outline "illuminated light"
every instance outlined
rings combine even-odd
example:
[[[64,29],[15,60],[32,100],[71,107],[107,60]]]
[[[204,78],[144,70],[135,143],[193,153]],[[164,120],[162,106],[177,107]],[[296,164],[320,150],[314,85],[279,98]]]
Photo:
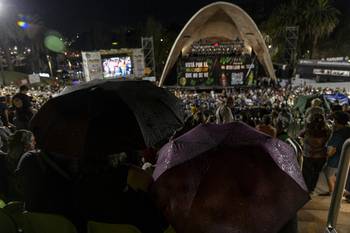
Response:
[[[271,49],[272,47],[272,45],[268,45],[268,48]]]
[[[165,40],[161,38],[160,41],[163,42]]]
[[[49,78],[50,76],[50,74],[46,73],[39,73],[39,76],[42,77]]]
[[[30,53],[31,51],[31,49],[27,49],[27,52]]]
[[[16,46],[15,45],[14,50],[17,50],[19,48]]]
[[[116,46],[117,44],[118,46],[118,42],[112,42],[112,45]]]
[[[62,39],[63,38],[60,38],[55,35],[50,35],[45,37],[44,43],[46,47],[47,48],[52,51],[57,53],[61,53],[64,52],[65,47],[63,42]]]
[[[217,47],[219,46],[219,43],[215,43],[214,46]]]
[[[21,21],[17,21],[17,25],[21,28],[25,30],[26,29],[30,26],[29,25],[27,22],[20,20]]]

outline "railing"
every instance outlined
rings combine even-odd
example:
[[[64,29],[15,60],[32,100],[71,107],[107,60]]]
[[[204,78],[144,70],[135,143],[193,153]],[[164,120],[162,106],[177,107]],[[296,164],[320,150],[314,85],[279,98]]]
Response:
[[[342,150],[342,152],[339,164],[339,170],[337,174],[337,178],[334,192],[333,193],[329,211],[328,215],[327,226],[325,233],[336,233],[336,226],[339,213],[341,205],[342,198],[349,170],[350,158],[350,139],[348,139],[344,144]]]
[[[293,140],[289,138],[286,141],[294,150],[296,154],[298,163],[300,167],[301,171],[303,167],[303,150],[300,144],[294,140]]]

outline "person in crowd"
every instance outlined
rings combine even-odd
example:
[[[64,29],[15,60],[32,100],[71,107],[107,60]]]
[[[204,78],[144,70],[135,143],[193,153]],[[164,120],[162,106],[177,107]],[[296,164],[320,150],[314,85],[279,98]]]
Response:
[[[315,114],[318,113],[323,115],[323,116],[325,115],[325,111],[323,107],[321,106],[322,104],[322,100],[318,98],[314,98],[316,99],[313,99],[311,103],[311,107],[306,110],[305,115],[305,119],[308,119],[309,115]]]
[[[16,174],[17,167],[20,160],[22,156],[26,153],[35,149],[35,140],[33,135],[30,131],[24,130],[19,130],[9,137],[8,144],[8,153],[6,156],[6,170],[8,181],[8,188],[7,199],[12,200],[23,200],[23,190]]]
[[[19,130],[14,133],[14,134],[10,136],[9,140],[8,149],[8,160],[10,168],[13,172],[17,167],[18,163],[22,155],[23,155],[27,152],[35,149],[35,141],[34,136],[30,131],[24,130]]]
[[[114,223],[135,225],[141,232],[152,233],[163,232],[166,225],[161,215],[156,208],[151,199],[148,195],[148,191],[151,186],[153,179],[150,174],[128,162],[129,153],[121,153],[111,156],[97,156],[89,155],[83,166],[83,173],[78,185],[78,198],[77,202],[79,211],[78,216],[82,216],[81,222],[81,226],[86,226],[87,221],[109,222]]]
[[[340,103],[339,100],[334,100],[336,101],[332,104],[331,109],[332,107],[332,112],[341,111],[343,110],[343,108]]]
[[[264,115],[262,121],[262,123],[257,125],[256,128],[257,130],[266,134],[274,138],[276,138],[277,134],[277,130],[272,125],[272,120],[270,115]]]
[[[22,129],[28,129],[29,127],[29,122],[33,116],[34,110],[33,112],[31,100],[27,93],[29,89],[28,86],[24,85],[20,87],[20,92],[13,96],[12,101],[13,105],[15,108],[15,123],[14,121],[17,130]]]
[[[7,156],[4,152],[0,151],[0,201],[4,201],[7,199],[8,195],[8,190],[9,186],[8,181],[7,162]]]
[[[233,122],[234,120],[233,113],[232,115],[233,100],[232,96],[228,96],[230,97],[227,97],[225,102],[220,106],[218,108],[216,112],[216,116],[217,124],[224,124]]]
[[[342,111],[347,113],[350,114],[350,109],[349,104],[344,104],[342,107]]]
[[[74,191],[73,188],[75,183],[72,177],[73,172],[70,165],[67,161],[68,159],[63,155],[36,150],[30,150],[21,156],[15,173],[20,189],[21,189],[26,211],[56,214],[64,216],[75,224],[77,220],[75,209]]]
[[[0,96],[0,115],[1,121],[2,121],[4,126],[8,127],[10,125],[9,118],[8,106],[6,102],[6,97],[4,96]]]
[[[322,113],[315,113],[313,114],[309,114],[306,120],[306,124],[305,129],[301,132],[301,136],[303,139],[304,158],[303,163],[303,175],[307,186],[310,193],[313,193],[318,181],[319,175],[327,160],[327,152],[326,145],[329,138],[331,134],[331,130],[328,126],[324,117]]]
[[[0,119],[0,135],[1,145],[0,150],[6,153],[8,152],[9,137],[10,137],[12,133],[10,129],[2,124],[2,122]]]
[[[285,141],[289,138],[291,138],[288,131],[289,129],[290,124],[292,123],[293,117],[291,113],[285,108],[281,110],[281,111],[278,115],[276,123],[277,138],[283,141]]]
[[[350,127],[348,127],[349,118],[348,114],[341,111],[338,111],[333,113],[334,122],[333,133],[328,143],[327,153],[329,158],[328,157],[326,172],[328,182],[329,190],[327,194],[331,194],[334,190],[335,185],[336,181],[336,175],[338,171],[339,162],[344,142],[350,137]]]

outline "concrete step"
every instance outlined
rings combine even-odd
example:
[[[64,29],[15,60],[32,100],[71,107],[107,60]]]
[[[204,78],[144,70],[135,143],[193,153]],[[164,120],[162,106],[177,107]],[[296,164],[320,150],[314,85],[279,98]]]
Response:
[[[313,222],[311,222],[299,221],[298,226],[298,232],[301,233],[325,233],[325,225]],[[336,227],[337,233],[350,233],[350,229],[349,225],[340,225],[337,225],[337,229]]]
[[[306,204],[298,213],[299,225],[299,233],[324,233],[325,231],[328,214],[330,203],[331,198],[327,197],[313,196],[311,201]],[[339,215],[336,230],[337,228],[338,233],[350,233],[350,204],[344,201],[343,200],[341,207],[340,213]]]

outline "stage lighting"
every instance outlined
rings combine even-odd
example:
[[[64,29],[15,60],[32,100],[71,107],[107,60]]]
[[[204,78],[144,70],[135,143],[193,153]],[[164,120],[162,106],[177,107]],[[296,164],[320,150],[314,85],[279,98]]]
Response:
[[[20,20],[18,22],[17,20],[17,25],[21,28],[25,30],[26,29],[30,26],[29,25],[27,22]]]

